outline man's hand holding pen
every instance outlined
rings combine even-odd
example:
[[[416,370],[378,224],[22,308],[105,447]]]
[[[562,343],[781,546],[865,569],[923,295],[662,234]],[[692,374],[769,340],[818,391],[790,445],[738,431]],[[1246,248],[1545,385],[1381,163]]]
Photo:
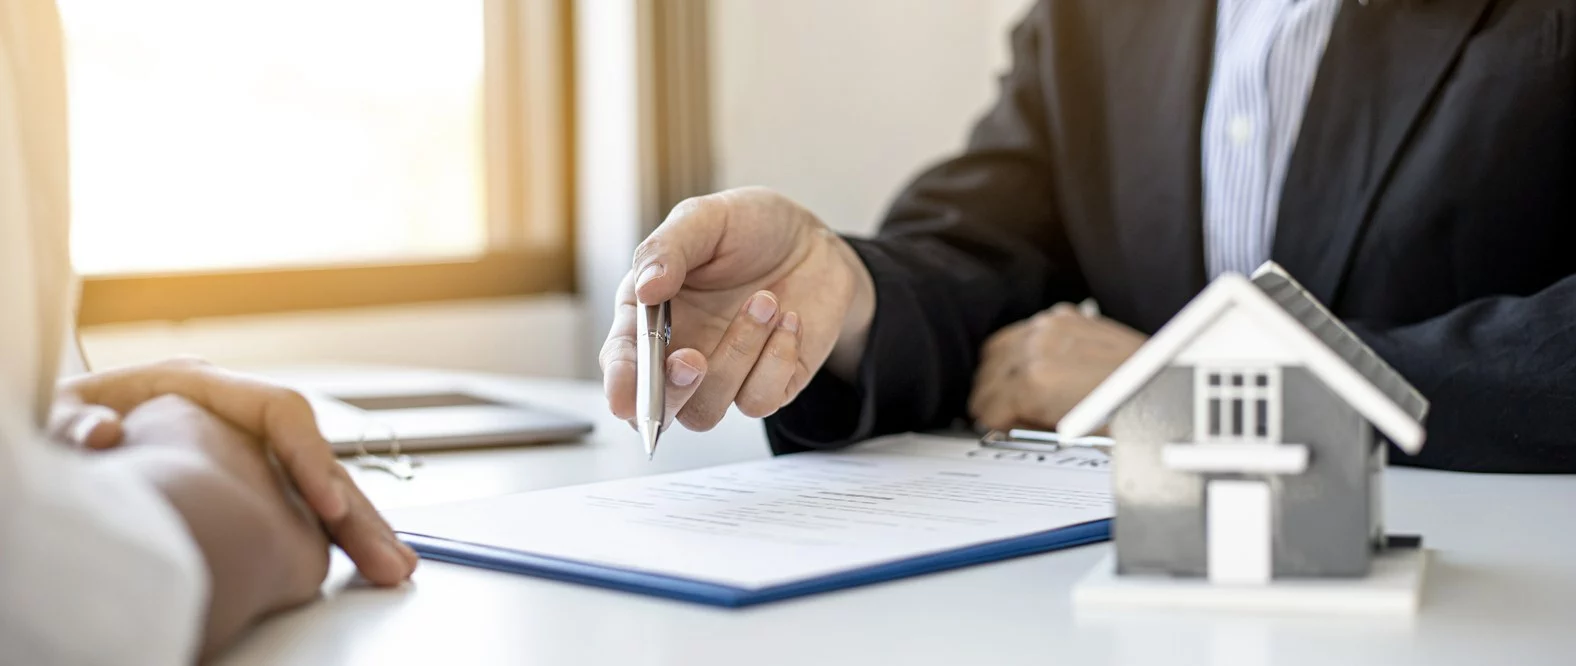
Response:
[[[874,309],[874,290],[870,276],[850,246],[805,209],[768,189],[744,188],[692,199],[680,204],[636,251],[633,267],[619,286],[614,323],[599,358],[610,408],[621,419],[637,417],[637,306],[669,303],[671,338],[664,369],[666,375],[664,424],[676,419],[690,430],[703,431],[715,427],[732,404],[751,417],[769,416],[793,399],[838,347],[832,370],[852,374]]]

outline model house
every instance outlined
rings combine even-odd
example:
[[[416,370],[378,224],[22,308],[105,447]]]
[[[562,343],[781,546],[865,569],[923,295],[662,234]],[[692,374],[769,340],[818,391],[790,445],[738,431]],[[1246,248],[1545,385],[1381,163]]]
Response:
[[[1059,423],[1062,436],[1083,436],[1108,423],[1114,446],[1116,573],[1206,577],[1213,583],[1264,583],[1274,578],[1366,576],[1385,535],[1381,521],[1382,475],[1389,441],[1411,455],[1422,447],[1427,400],[1279,267],[1269,262],[1250,279],[1232,273],[1218,278]]]

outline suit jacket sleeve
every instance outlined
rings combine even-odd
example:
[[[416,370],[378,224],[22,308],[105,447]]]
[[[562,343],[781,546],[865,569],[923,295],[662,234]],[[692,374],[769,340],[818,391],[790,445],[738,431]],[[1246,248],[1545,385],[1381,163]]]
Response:
[[[1428,441],[1415,458],[1392,449],[1391,461],[1398,464],[1477,472],[1576,472],[1576,375],[1576,276],[1570,276],[1530,296],[1498,296],[1471,301],[1440,316],[1404,326],[1387,326],[1358,321],[1349,323],[1352,330],[1401,373],[1432,402],[1426,421]]]
[[[1054,168],[1050,160],[1041,69],[1047,55],[1042,2],[1013,33],[1014,66],[1002,79],[999,99],[974,128],[963,152],[920,175],[896,198],[875,239],[848,239],[874,277],[877,309],[856,381],[848,383],[822,370],[793,404],[767,420],[768,434],[776,453],[835,447],[887,433],[945,427],[964,415],[979,351],[988,335],[1057,301],[1082,299],[1087,292],[1055,212]]]

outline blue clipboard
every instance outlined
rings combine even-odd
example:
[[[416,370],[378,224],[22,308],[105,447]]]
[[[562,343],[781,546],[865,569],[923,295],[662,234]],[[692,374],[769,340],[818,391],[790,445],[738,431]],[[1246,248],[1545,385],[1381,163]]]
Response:
[[[550,557],[514,550],[402,532],[399,537],[425,559],[434,560],[721,607],[738,608],[1012,558],[1109,540],[1111,519],[1103,519],[1042,532],[869,566],[766,588],[753,589]]]

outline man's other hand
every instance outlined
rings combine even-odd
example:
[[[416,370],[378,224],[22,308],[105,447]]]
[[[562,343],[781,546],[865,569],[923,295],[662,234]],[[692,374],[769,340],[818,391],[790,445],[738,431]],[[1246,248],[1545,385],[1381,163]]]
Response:
[[[1081,313],[1077,307],[1063,302],[1032,317],[1003,328],[985,342],[968,409],[978,425],[993,429],[1026,428],[1052,430],[1058,421],[1144,343],[1147,337],[1115,321]]]

